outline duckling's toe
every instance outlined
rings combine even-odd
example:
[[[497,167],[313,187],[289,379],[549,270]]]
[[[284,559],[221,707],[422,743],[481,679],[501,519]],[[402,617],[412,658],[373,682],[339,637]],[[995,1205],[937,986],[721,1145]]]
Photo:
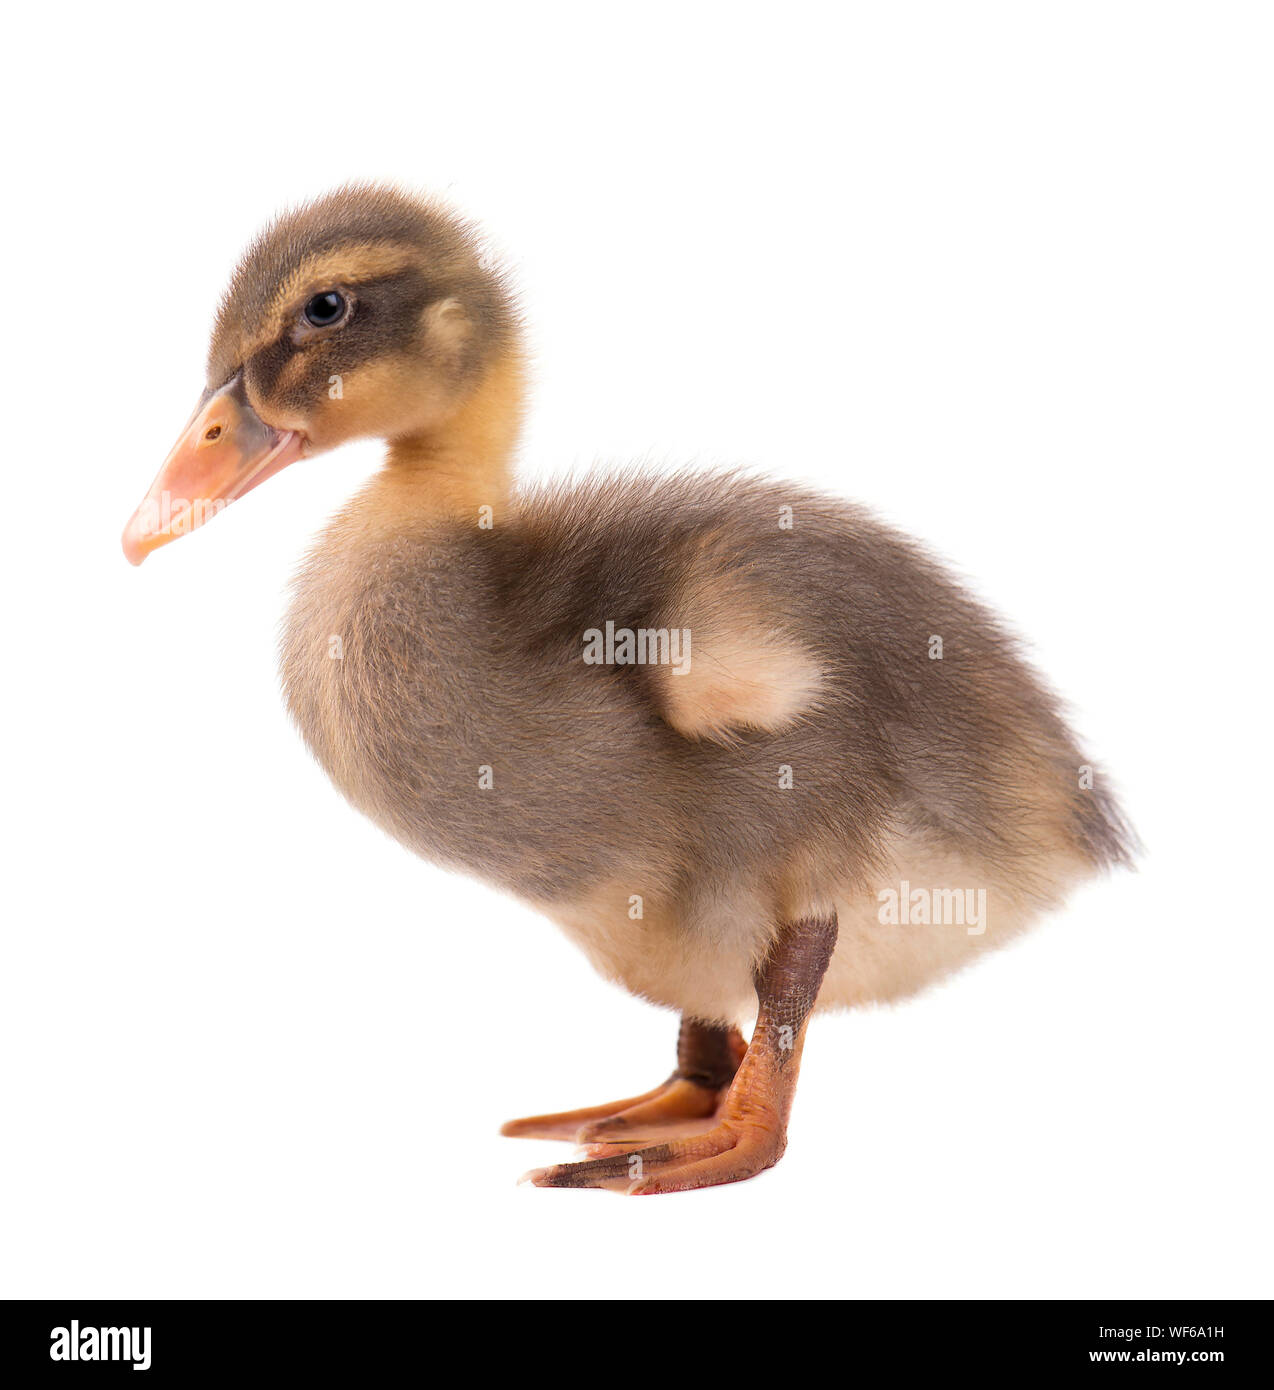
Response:
[[[636,1196],[689,1190],[740,1181],[751,1177],[776,1164],[786,1143],[780,1127],[729,1119],[698,1135],[644,1148],[626,1149],[616,1145],[599,1145],[594,1158],[530,1171],[524,1179],[539,1187],[576,1188],[599,1188]]]
[[[501,1127],[501,1134],[511,1137],[572,1140],[582,1145],[626,1140],[629,1144],[649,1139],[666,1139],[699,1132],[710,1126],[725,1091],[682,1078],[674,1077],[653,1090],[640,1096],[603,1105],[509,1121]]]
[[[710,1129],[728,1088],[714,1089],[686,1079],[675,1078],[664,1085],[650,1098],[603,1118],[584,1124],[575,1135],[576,1142],[582,1145],[617,1143],[631,1147],[634,1142],[656,1141],[698,1134]]]

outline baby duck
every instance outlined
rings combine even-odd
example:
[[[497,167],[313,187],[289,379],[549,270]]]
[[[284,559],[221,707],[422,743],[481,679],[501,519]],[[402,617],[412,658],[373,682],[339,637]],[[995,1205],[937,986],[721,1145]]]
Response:
[[[536,1185],[660,1193],[745,1180],[780,1159],[808,1023],[813,1011],[902,998],[1017,934],[1087,875],[1129,860],[1133,841],[1116,803],[1004,629],[917,545],[847,502],[737,474],[607,475],[577,484],[517,488],[510,472],[524,400],[518,316],[503,278],[481,255],[472,228],[441,207],[383,186],[347,186],[278,219],[245,253],[215,318],[204,395],[122,538],[134,565],[291,463],[367,435],[389,442],[385,467],[333,520],[298,572],[282,646],[282,677],[290,710],[312,752],[350,802],[418,854],[500,885],[559,924],[603,974],[681,1015],[676,1070],[640,1097],[507,1123],[504,1134],[577,1140],[588,1156],[529,1174]]]

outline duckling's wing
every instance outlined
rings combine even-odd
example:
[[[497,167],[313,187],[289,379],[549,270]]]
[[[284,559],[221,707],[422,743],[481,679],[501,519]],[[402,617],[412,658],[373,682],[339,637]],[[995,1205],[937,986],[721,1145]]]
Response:
[[[600,651],[586,651],[585,661],[610,666],[640,665],[645,677],[627,684],[674,730],[689,739],[730,743],[747,730],[781,731],[814,710],[834,677],[828,653],[810,640],[809,582],[826,585],[826,576],[808,576],[817,559],[804,550],[822,534],[837,552],[850,510],[785,485],[781,487],[736,472],[658,476],[633,471],[554,483],[519,498],[518,531],[522,541],[509,585],[523,631],[568,634],[575,643],[581,630]],[[798,502],[803,527],[798,537],[780,527]]]
[[[652,693],[663,719],[685,737],[727,743],[746,730],[780,731],[816,709],[827,678],[817,658],[792,630],[775,595],[768,593],[763,580],[713,554],[711,545],[704,545],[679,579],[655,630],[669,632],[671,650],[680,658],[658,663],[652,668]]]

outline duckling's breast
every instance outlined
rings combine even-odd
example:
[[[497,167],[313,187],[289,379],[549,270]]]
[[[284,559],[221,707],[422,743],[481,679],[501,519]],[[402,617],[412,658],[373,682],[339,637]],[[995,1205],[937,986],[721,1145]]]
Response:
[[[502,599],[481,533],[432,526],[413,535],[348,537],[339,526],[315,549],[298,576],[283,639],[282,674],[288,706],[308,745],[340,790],[355,806],[414,851],[435,861],[473,872],[534,900],[559,900],[613,871],[619,849],[629,861],[662,860],[683,831],[676,812],[679,773],[662,748],[669,735],[642,716],[618,681],[581,681],[578,647],[529,640]]]

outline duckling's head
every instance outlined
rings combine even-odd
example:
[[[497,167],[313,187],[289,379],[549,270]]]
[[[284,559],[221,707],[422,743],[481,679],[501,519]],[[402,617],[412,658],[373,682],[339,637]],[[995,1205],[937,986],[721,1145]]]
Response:
[[[447,210],[385,186],[345,187],[282,216],[256,239],[237,268],[217,314],[208,359],[207,386],[191,419],[123,535],[125,554],[136,565],[156,548],[186,533],[291,462],[359,437],[425,441],[446,427],[494,370],[516,354],[517,317],[499,272],[483,257],[471,228]]]

